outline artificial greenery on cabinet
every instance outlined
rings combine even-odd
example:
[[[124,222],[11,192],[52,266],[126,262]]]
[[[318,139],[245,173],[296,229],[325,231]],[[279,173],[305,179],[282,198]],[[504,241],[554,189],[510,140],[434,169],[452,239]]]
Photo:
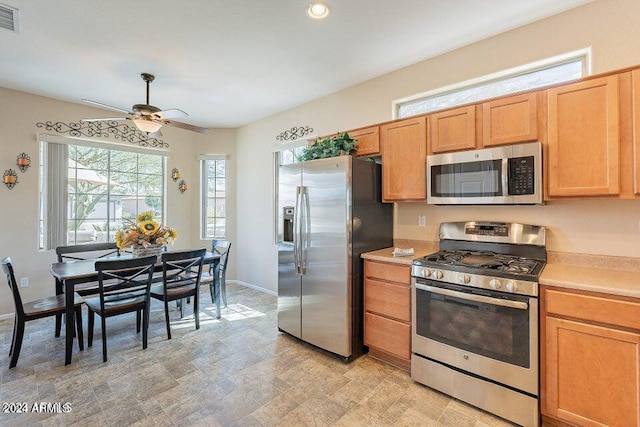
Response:
[[[303,149],[301,153],[298,157],[298,161],[303,161],[334,157],[349,154],[357,149],[357,141],[350,137],[348,133],[345,132],[340,134],[323,138],[318,138],[309,146]]]

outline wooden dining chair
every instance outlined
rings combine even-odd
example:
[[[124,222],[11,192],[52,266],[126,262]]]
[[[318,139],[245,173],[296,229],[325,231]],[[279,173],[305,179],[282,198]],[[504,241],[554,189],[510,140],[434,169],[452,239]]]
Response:
[[[120,256],[120,251],[115,242],[108,242],[104,243],[96,243],[61,246],[56,247],[57,262],[68,262],[80,260],[97,259],[113,256]],[[81,284],[75,287],[76,292],[82,296],[96,295],[98,292],[98,286],[97,282],[91,282],[89,283]],[[60,335],[62,315],[56,315],[56,336]],[[61,294],[65,291],[62,283],[56,282],[56,294]]]
[[[64,295],[59,295],[26,303],[23,304],[15,276],[14,271],[10,257],[6,257],[0,261],[13,297],[15,313],[13,336],[9,354],[11,358],[9,369],[15,367],[19,357],[23,340],[26,322],[51,316],[61,316],[65,311],[65,299]],[[77,333],[79,344],[79,349],[84,350],[82,323],[82,313],[81,309],[83,300],[76,292],[74,295],[74,307],[76,318]]]
[[[150,293],[151,297],[164,302],[166,324],[168,339],[171,339],[171,334],[169,314],[169,301],[181,301],[192,296],[194,301],[193,306],[196,329],[199,329],[199,288],[202,272],[204,256],[206,252],[205,248],[202,249],[163,253],[161,257],[163,268],[163,283],[152,286]],[[180,303],[180,309],[181,317],[183,316],[185,303]]]
[[[215,284],[216,279],[220,288],[220,293],[224,307],[227,307],[226,282],[226,272],[231,245],[231,241],[219,239],[214,239],[212,242],[212,246],[211,253],[220,254],[219,262],[214,265],[212,264],[209,269],[209,273],[203,274],[202,282],[210,284],[209,285],[212,302],[215,304]]]
[[[140,320],[142,316],[143,349],[147,349],[147,341],[150,301],[149,294],[154,268],[158,258],[154,254],[153,256],[123,260],[99,261],[95,262],[95,269],[98,273],[98,297],[84,299],[88,309],[88,346],[92,348],[93,340],[94,319],[95,313],[101,317],[103,353],[103,362],[107,362],[107,341],[106,318],[136,311],[136,331],[140,333]]]

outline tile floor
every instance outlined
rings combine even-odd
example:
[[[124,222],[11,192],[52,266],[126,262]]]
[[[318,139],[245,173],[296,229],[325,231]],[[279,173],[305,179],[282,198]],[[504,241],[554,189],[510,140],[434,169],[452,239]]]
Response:
[[[200,330],[195,330],[190,307],[182,321],[176,308],[171,311],[173,339],[167,341],[162,304],[153,303],[148,349],[142,351],[141,336],[135,334],[135,316],[131,314],[108,319],[108,363],[102,363],[102,347],[98,317],[93,348],[80,353],[75,346],[72,365],[64,367],[64,338],[53,338],[53,318],[28,323],[25,340],[17,368],[8,370],[13,320],[0,321],[0,350],[1,354],[0,403],[26,402],[30,411],[20,414],[0,413],[0,426],[171,426],[175,425],[228,426],[438,426],[465,427],[510,426],[507,422],[411,381],[409,374],[365,355],[348,364],[277,331],[276,298],[241,286],[228,284],[229,307],[223,310],[222,319],[217,320],[208,293],[203,292]],[[71,410],[65,413],[33,412],[33,405],[39,402],[69,404]]]

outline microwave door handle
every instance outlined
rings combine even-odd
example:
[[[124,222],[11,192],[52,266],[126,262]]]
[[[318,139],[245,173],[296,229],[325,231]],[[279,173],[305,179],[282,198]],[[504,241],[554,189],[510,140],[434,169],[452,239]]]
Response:
[[[502,171],[501,178],[502,180],[503,194],[507,196],[510,195],[509,192],[509,159],[507,158],[503,158],[502,161]]]
[[[415,288],[436,294],[453,297],[465,300],[489,304],[499,306],[524,310],[528,310],[528,304],[523,302],[500,299],[479,295],[472,294],[434,287],[417,283],[415,284]]]

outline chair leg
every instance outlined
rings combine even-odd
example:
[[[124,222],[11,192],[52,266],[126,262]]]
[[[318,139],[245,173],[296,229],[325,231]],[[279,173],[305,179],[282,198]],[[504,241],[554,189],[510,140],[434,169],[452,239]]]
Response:
[[[165,299],[164,303],[165,307],[165,317],[167,333],[168,339],[171,339],[171,332],[170,327],[169,312],[168,301]]]
[[[184,308],[185,302],[183,297],[181,300],[180,298],[180,318],[182,319],[184,316]]]
[[[196,288],[196,292],[194,295],[194,305],[193,305],[195,321],[196,329],[200,329],[199,314],[199,293],[197,289]]]
[[[54,317],[56,317],[55,324],[55,337],[60,337],[61,328],[62,320],[62,314],[58,314]]]
[[[211,297],[212,304],[215,305],[215,290],[214,292],[215,286],[215,280],[212,280],[209,285]]]
[[[24,333],[25,323],[22,321],[18,321],[16,324],[14,341],[13,348],[13,352],[9,367],[10,369],[15,367],[17,363],[20,354]]]
[[[88,313],[88,347],[92,347],[93,341],[94,327],[94,323],[95,313],[91,310],[89,310]]]
[[[14,326],[12,335],[12,339],[9,355],[10,357],[13,353],[14,347],[18,321],[17,315],[15,316],[14,317]]]
[[[103,352],[103,362],[107,362],[107,347],[106,326],[106,319],[104,315],[99,317],[101,317],[101,325],[102,329],[101,332],[102,336]]]
[[[220,286],[222,300],[224,305],[224,307],[228,307],[227,303],[226,286],[226,279],[223,278],[220,283],[221,287]]]
[[[140,333],[141,327],[141,310],[137,310],[136,313],[136,333]]]
[[[148,334],[149,318],[150,304],[147,304],[144,310],[143,316],[143,349],[146,349],[148,344]]]
[[[82,311],[81,307],[79,307],[75,309],[76,319],[76,325],[79,350],[82,351],[84,350],[83,334],[82,317]]]

